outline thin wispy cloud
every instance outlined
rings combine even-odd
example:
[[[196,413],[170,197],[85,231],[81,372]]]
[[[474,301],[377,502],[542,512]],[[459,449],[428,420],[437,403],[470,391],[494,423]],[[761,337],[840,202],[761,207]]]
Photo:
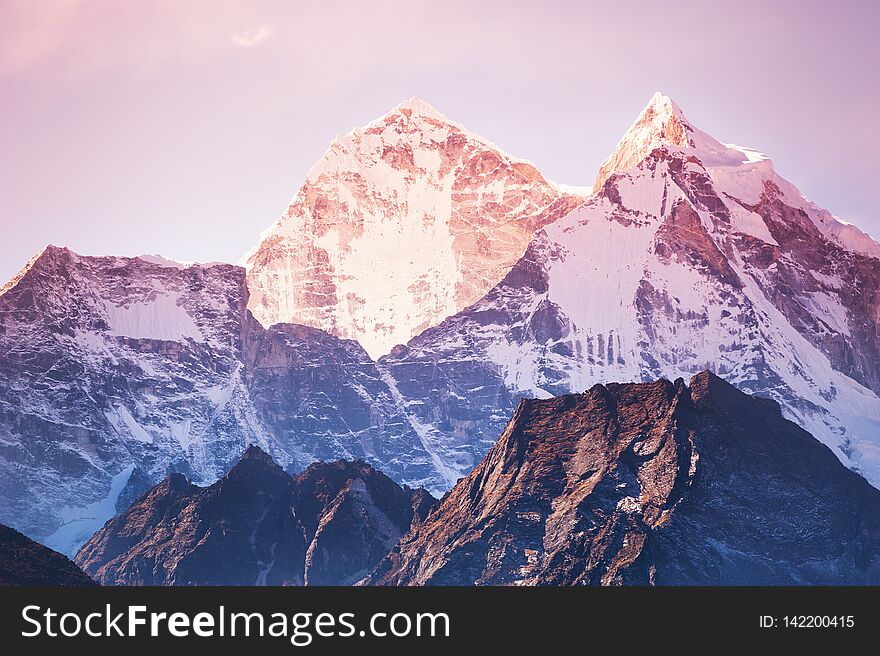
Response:
[[[277,29],[274,25],[262,25],[254,29],[242,31],[237,31],[229,33],[228,38],[236,45],[245,48],[251,48],[260,45],[272,37],[276,33]]]

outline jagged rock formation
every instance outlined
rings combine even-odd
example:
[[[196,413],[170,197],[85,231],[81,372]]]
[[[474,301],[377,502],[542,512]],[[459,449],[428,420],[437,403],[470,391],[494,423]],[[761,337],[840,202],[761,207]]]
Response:
[[[250,447],[235,466],[222,478],[208,488],[198,488],[178,473],[169,477],[104,526],[81,548],[75,560],[102,585],[347,585],[361,578],[388,552],[413,523],[426,515],[437,501],[422,490],[402,488],[364,462],[315,463],[295,478],[287,474],[259,447]]]
[[[495,446],[470,475],[458,483],[426,521],[415,527],[363,583],[393,585],[479,585],[870,584],[880,583],[880,492],[840,463],[828,448],[781,415],[777,402],[744,394],[707,371],[689,382],[595,385],[586,393],[543,400],[523,400]]]
[[[319,328],[337,336],[358,340],[374,359],[477,300],[499,281],[520,257],[534,231],[571,211],[583,198],[547,181],[531,163],[516,159],[452,121],[421,100],[410,99],[367,126],[337,138],[311,172],[283,215],[263,236],[257,247],[245,258],[251,295],[249,307],[262,324],[297,323]]]
[[[86,575],[67,557],[37,543],[15,530],[0,524],[0,586],[36,586],[45,587],[68,586],[94,586],[95,582]]]

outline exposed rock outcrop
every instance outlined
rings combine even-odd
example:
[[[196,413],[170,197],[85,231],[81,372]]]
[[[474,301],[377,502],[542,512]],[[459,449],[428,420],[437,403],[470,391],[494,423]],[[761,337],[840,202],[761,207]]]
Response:
[[[169,477],[108,523],[83,546],[75,560],[97,580],[106,585],[346,585],[363,577],[396,543],[400,536],[436,502],[422,490],[404,489],[363,462],[315,463],[295,478],[287,474],[261,449],[251,446],[227,475],[208,488],[199,488],[177,473]]]
[[[743,393],[709,372],[696,375],[687,387],[683,381],[597,385],[585,393],[542,400],[523,400],[495,446],[472,473],[457,484],[425,522],[415,526],[392,553],[382,561],[364,583],[394,585],[478,585],[877,584],[880,580],[880,492],[841,464],[830,451],[802,429],[782,417],[777,402]]]

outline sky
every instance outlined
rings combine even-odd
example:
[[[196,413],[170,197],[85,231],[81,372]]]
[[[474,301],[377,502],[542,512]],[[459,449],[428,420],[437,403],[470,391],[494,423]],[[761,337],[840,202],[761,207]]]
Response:
[[[187,0],[0,0],[0,279],[7,280],[46,243],[69,247],[82,254],[161,254],[180,260],[236,262],[283,210],[334,137],[384,114],[407,97],[417,96],[515,156],[532,160],[549,179],[572,185],[591,185],[597,169],[655,90],[673,97],[692,123],[722,141],[755,147],[771,156],[778,171],[822,207],[880,236],[880,127],[880,39],[880,2],[745,1],[725,2],[450,0],[271,1]]]

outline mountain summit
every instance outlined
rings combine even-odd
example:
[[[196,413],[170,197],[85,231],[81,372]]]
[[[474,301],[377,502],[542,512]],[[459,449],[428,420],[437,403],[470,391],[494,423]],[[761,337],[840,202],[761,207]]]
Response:
[[[600,189],[609,176],[615,172],[631,168],[637,164],[655,148],[666,145],[684,148],[695,147],[695,130],[686,120],[679,106],[669,97],[657,91],[618,143],[613,152],[601,165],[594,184],[594,189]]]
[[[709,173],[716,185],[728,196],[751,202],[763,194],[766,182],[774,185],[790,205],[805,212],[816,227],[825,237],[849,250],[880,258],[880,245],[856,227],[832,215],[805,198],[796,187],[776,173],[772,161],[764,154],[752,148],[723,143],[696,127],[685,116],[679,105],[668,96],[656,92],[619,142],[612,153],[600,166],[593,189],[598,191],[611,175],[634,167],[656,148],[676,150],[697,158]]]
[[[777,399],[787,415],[833,449],[840,459],[880,486],[880,335],[876,330],[880,307],[880,244],[811,203],[790,183],[777,174],[770,160],[751,149],[726,145],[694,127],[671,99],[656,94],[600,169],[595,194],[570,213],[536,232],[523,256],[502,281],[477,302],[418,337],[380,362],[410,401],[407,409],[414,424],[429,427],[425,436],[462,464],[469,454],[475,461],[488,449],[520,396],[543,397],[581,391],[600,381],[677,379],[708,368],[745,390]]]
[[[423,100],[411,98],[368,125],[337,138],[309,174],[285,213],[265,234],[246,259],[251,311],[262,324],[298,323],[325,330],[336,336],[358,340],[374,359],[480,298],[503,277],[521,254],[535,230],[567,213],[582,200],[545,179],[531,163],[517,159],[451,121]]]

